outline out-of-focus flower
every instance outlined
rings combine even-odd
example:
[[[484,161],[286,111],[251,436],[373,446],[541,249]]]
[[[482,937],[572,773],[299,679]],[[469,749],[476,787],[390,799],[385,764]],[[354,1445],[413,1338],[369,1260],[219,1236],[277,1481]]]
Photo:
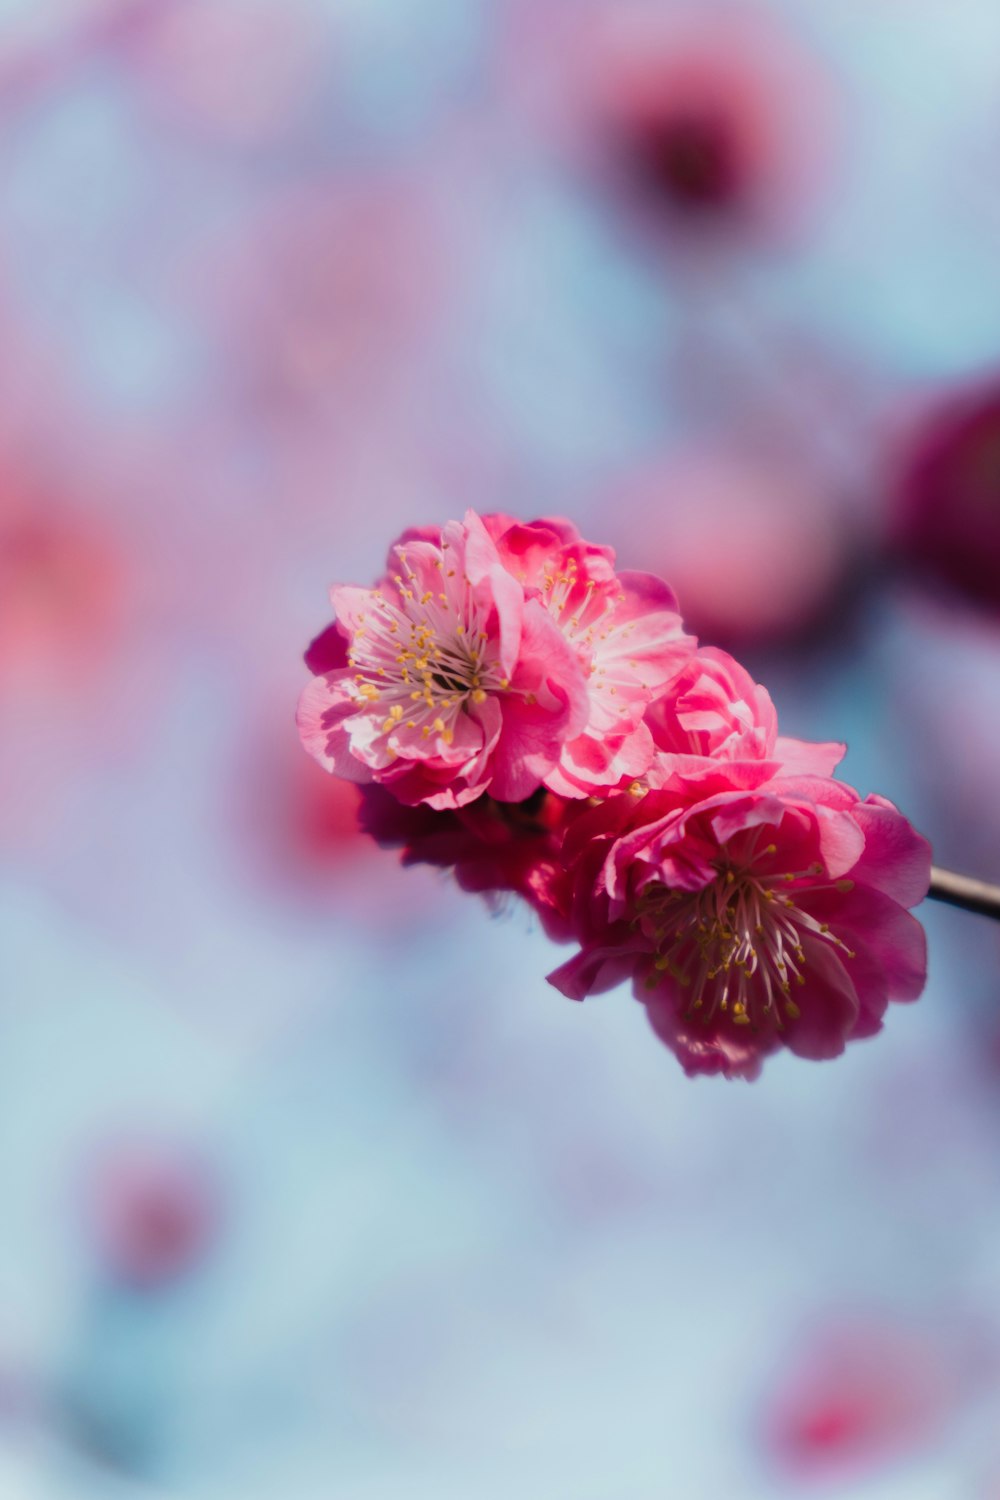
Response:
[[[324,63],[332,51],[329,29],[303,0],[202,0],[196,5],[166,3],[125,7],[122,18],[109,31],[109,40],[136,69],[147,99],[167,114],[171,123],[236,146],[258,146],[284,134],[293,125],[300,122],[311,101],[318,96]]]
[[[383,787],[367,786],[361,790],[360,825],[383,847],[401,849],[403,865],[424,864],[452,870],[460,888],[495,899],[510,894],[521,897],[536,911],[549,935],[560,940],[571,936],[567,923],[571,881],[559,855],[565,823],[575,806],[543,788],[521,803],[501,803],[487,796],[452,811],[403,805]]]
[[[954,1409],[961,1382],[953,1352],[935,1347],[935,1341],[920,1331],[880,1320],[863,1324],[849,1318],[842,1325],[822,1332],[803,1350],[781,1382],[766,1417],[766,1442],[782,1467],[803,1478],[823,1478],[864,1472],[913,1450],[933,1436]]]
[[[659,215],[671,228],[781,230],[798,221],[825,176],[830,142],[830,85],[821,67],[771,18],[754,9],[728,6],[716,14],[680,10],[654,24],[647,15],[615,17],[607,26],[595,28],[592,90],[597,95],[610,161],[650,217]]]
[[[702,647],[690,658],[667,691],[653,701],[645,717],[658,752],[643,778],[646,786],[661,788],[697,782],[706,796],[710,789],[731,790],[738,785],[750,790],[780,773],[829,776],[845,754],[843,744],[807,742],[779,736],[777,716],[770,696],[733,657],[716,648]]]
[[[582,733],[564,746],[559,764],[546,779],[546,786],[567,796],[581,796],[641,773],[649,766],[653,745],[644,720],[645,709],[687,658],[695,642],[684,633],[673,592],[659,579],[649,574],[614,571],[614,550],[585,543],[573,526],[558,520],[521,525],[505,517],[490,517],[487,523],[506,567],[543,603],[576,653],[587,675],[590,716]]]
[[[120,625],[123,603],[123,582],[120,561],[108,538],[91,522],[42,496],[33,485],[25,489],[17,484],[4,486],[0,503],[0,687],[16,682],[46,692],[55,675],[63,682],[87,680],[87,669],[109,644]]]
[[[567,836],[563,858],[578,861],[574,926],[582,951],[549,977],[564,994],[579,999],[631,977],[655,1029],[689,1072],[754,1078],[765,1056],[784,1045],[801,1057],[819,1059],[837,1056],[848,1041],[878,1032],[889,999],[913,999],[921,992],[927,968],[922,926],[905,909],[925,897],[929,881],[930,848],[891,804],[822,777],[778,778],[756,791],[732,790],[679,806],[676,792],[612,798],[581,817]]]
[[[901,550],[924,569],[981,604],[1000,606],[1000,378],[951,397],[930,412],[917,430],[902,460],[902,470],[896,489],[895,535]]]
[[[446,241],[440,200],[429,185],[388,172],[371,176],[324,173],[269,194],[257,211],[224,224],[176,271],[182,293],[218,340],[232,395],[259,419],[278,427],[318,419],[324,431],[332,428],[342,440],[370,418],[370,401],[377,400],[382,425],[396,389],[410,378],[430,330],[442,328],[445,284],[443,265],[451,272],[457,226],[449,222]]]
[[[845,585],[856,542],[853,528],[830,492],[830,483],[798,462],[787,462],[738,447],[691,452],[675,458],[622,485],[612,498],[624,525],[643,529],[654,566],[665,559],[686,621],[697,634],[728,644],[779,639],[814,628]]]
[[[116,1277],[139,1290],[154,1290],[175,1281],[202,1261],[218,1231],[220,1212],[217,1184],[203,1161],[176,1145],[150,1141],[122,1142],[114,1145],[92,1164],[87,1190],[86,1210],[91,1232],[106,1268]]]
[[[443,530],[406,533],[390,553],[389,574],[375,591],[341,587],[332,591],[338,624],[316,642],[307,659],[317,676],[303,697],[299,723],[306,746],[327,768],[356,781],[381,780],[403,801],[453,809],[487,792],[499,801],[521,802],[542,786],[575,797],[645,771],[654,749],[642,717],[653,695],[679,668],[694,644],[683,633],[671,591],[651,575],[614,573],[612,552],[587,545],[564,521],[519,524],[499,515],[482,521],[470,510],[464,523],[449,523]]]

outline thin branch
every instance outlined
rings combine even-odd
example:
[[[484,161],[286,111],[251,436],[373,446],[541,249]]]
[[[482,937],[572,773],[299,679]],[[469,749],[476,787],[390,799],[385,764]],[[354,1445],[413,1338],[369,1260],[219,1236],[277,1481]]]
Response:
[[[930,888],[928,894],[930,898],[976,913],[1000,920],[1000,886],[995,885],[936,867],[932,867]]]

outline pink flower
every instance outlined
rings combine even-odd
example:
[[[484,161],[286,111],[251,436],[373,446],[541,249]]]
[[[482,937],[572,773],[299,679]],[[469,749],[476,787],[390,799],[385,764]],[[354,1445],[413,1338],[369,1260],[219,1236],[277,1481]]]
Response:
[[[781,1466],[799,1479],[843,1479],[865,1473],[917,1449],[951,1417],[962,1401],[965,1383],[977,1359],[962,1339],[944,1339],[927,1329],[895,1323],[877,1314],[861,1318],[842,1310],[836,1320],[818,1329],[791,1361],[769,1403],[765,1435]]]
[[[545,786],[566,797],[585,796],[644,773],[654,757],[653,739],[644,721],[647,707],[679,671],[695,645],[684,633],[674,594],[660,579],[641,572],[614,572],[615,551],[586,543],[570,523],[559,519],[520,524],[500,515],[486,520],[505,565],[531,596],[539,599],[576,655],[587,681],[589,713],[581,732],[564,743],[558,763],[545,777]]]
[[[619,513],[622,528],[642,528],[650,566],[655,570],[669,565],[669,577],[683,603],[685,619],[694,633],[729,646],[797,638],[823,624],[851,583],[864,536],[814,438],[799,443],[772,436],[780,408],[755,380],[748,389],[732,381],[732,370],[717,354],[698,348],[697,363],[689,358],[683,370],[695,403],[699,389],[708,393],[715,408],[728,390],[725,421],[732,435],[725,443],[695,446],[656,460],[609,492],[606,503]],[[829,360],[818,361],[807,351],[783,350],[772,330],[775,360],[802,400],[825,412],[831,425],[841,425],[854,409],[837,384]]]
[[[624,25],[597,38],[593,69],[615,159],[649,210],[659,214],[675,228],[780,230],[796,225],[829,174],[832,108],[829,81],[813,57],[800,48],[792,35],[748,8],[727,7],[723,17],[673,16],[659,24],[653,19],[630,29]]]
[[[689,1072],[754,1078],[765,1056],[784,1044],[799,1056],[820,1060],[838,1055],[848,1041],[878,1032],[888,1001],[917,998],[927,971],[923,928],[905,909],[924,898],[929,882],[930,848],[891,804],[876,796],[863,800],[852,789],[825,777],[777,778],[759,790],[734,789],[680,805],[674,791],[613,797],[581,818],[567,837],[563,858],[575,864],[574,928],[582,951],[549,978],[563,993],[578,999],[631,977],[657,1032]]]
[[[978,603],[995,607],[1000,603],[1000,383],[995,375],[988,384],[955,394],[929,416],[904,458],[896,496],[896,529],[899,545],[917,564]]]
[[[425,805],[410,808],[400,803],[384,787],[370,786],[361,789],[360,825],[384,848],[400,848],[403,865],[422,864],[453,870],[458,885],[465,891],[479,893],[498,904],[506,894],[522,897],[537,913],[547,933],[558,941],[572,936],[567,922],[572,882],[559,854],[567,814],[581,804],[569,803],[541,788],[522,803],[501,803],[487,796],[454,810],[438,810]]]
[[[726,652],[710,647],[697,650],[668,688],[647,709],[646,722],[658,752],[644,779],[647,786],[659,788],[699,784],[703,796],[714,790],[757,787],[779,774],[829,776],[843,757],[845,746],[834,743],[815,743],[779,736],[777,717],[770,695]]]
[[[488,792],[496,799],[516,802],[531,796],[558,763],[564,745],[584,730],[591,712],[582,662],[544,604],[508,572],[482,520],[470,510],[463,523],[451,522],[440,530],[407,531],[391,548],[387,575],[376,589],[341,586],[331,591],[338,622],[312,646],[307,661],[318,674],[301,697],[298,726],[307,749],[328,769],[352,781],[385,783],[402,802],[455,809]]]
[[[208,1252],[220,1228],[219,1186],[208,1165],[178,1143],[133,1140],[115,1144],[96,1161],[89,1180],[87,1208],[93,1234],[108,1269],[120,1279],[146,1291],[156,1289],[192,1270]]]

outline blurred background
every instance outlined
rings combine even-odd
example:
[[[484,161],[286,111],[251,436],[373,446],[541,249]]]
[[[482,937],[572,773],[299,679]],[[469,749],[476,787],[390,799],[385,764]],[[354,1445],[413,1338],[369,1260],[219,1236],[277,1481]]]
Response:
[[[692,629],[737,653],[773,693],[786,732],[850,741],[845,779],[894,798],[934,842],[937,862],[1000,881],[1000,13],[994,0],[774,0],[756,5],[698,0],[0,0],[0,1497],[4,1500],[710,1500],[805,1495],[993,1500],[1000,1495],[1000,936],[984,919],[926,910],[933,961],[927,996],[830,1067],[775,1058],[754,1087],[686,1081],[626,992],[574,1007],[544,984],[559,955],[519,909],[493,914],[432,871],[405,871],[355,834],[354,799],[301,752],[293,722],[305,644],[329,619],[329,583],[372,580],[399,529],[477,510],[569,515],[589,536],[672,581]]]

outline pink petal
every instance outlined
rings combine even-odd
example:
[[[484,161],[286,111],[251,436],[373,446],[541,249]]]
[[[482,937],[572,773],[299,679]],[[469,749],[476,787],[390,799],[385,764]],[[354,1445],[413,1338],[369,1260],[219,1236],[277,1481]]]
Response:
[[[906,908],[915,905],[926,896],[930,878],[931,846],[891,803],[880,797],[871,796],[855,808],[854,817],[864,836],[864,850],[853,873],[858,881],[877,888]]]
[[[338,624],[334,621],[310,643],[305,654],[306,665],[314,675],[323,675],[329,672],[346,668],[347,664],[347,643]]]
[[[842,962],[827,942],[822,939],[806,936],[802,939],[807,958],[804,967],[807,984],[793,995],[801,1014],[797,1020],[786,1022],[785,1041],[790,1050],[801,1057],[813,1060],[831,1059],[842,1053],[859,1017],[859,1000],[854,986]]]
[[[339,682],[318,675],[309,682],[300,697],[297,714],[297,726],[304,746],[325,769],[348,780],[363,783],[372,780],[372,770],[351,754],[349,737],[343,728],[344,721],[354,713],[356,705],[341,689]]]
[[[781,762],[782,774],[788,776],[813,776],[830,777],[846,753],[846,745],[836,742],[812,742],[778,735],[774,747],[773,756]]]

